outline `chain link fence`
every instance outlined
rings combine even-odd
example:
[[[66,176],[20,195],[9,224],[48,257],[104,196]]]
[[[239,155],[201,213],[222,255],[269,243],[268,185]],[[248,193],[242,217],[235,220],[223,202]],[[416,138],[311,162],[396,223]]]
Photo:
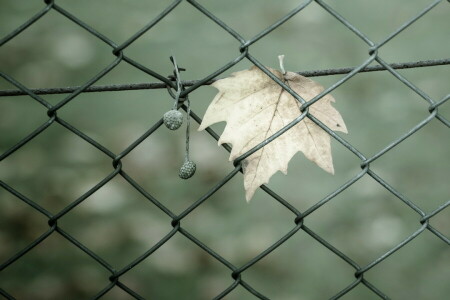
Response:
[[[146,298],[121,281],[121,277],[149,257],[159,248],[175,236],[183,236],[199,247],[206,253],[229,269],[232,280],[228,287],[216,295],[215,299],[221,299],[240,286],[259,299],[269,299],[245,280],[246,271],[294,236],[302,233],[310,236],[354,269],[354,281],[334,294],[333,299],[340,298],[358,286],[364,286],[382,299],[390,299],[381,286],[377,286],[365,278],[364,274],[383,261],[427,230],[443,243],[450,244],[449,238],[430,224],[430,220],[449,206],[450,200],[430,211],[425,211],[401,193],[370,168],[372,163],[435,119],[449,128],[450,122],[438,111],[450,98],[450,94],[441,99],[433,99],[423,91],[395,70],[450,64],[450,59],[445,59],[389,64],[378,54],[378,50],[419,19],[425,17],[428,12],[442,5],[448,5],[447,1],[440,0],[431,2],[413,17],[378,43],[374,42],[323,0],[306,0],[278,21],[248,40],[195,0],[185,0],[192,6],[238,41],[241,45],[233,59],[203,79],[183,81],[184,88],[180,97],[186,99],[194,91],[214,81],[223,73],[243,60],[247,60],[259,68],[290,93],[296,94],[269,72],[257,58],[252,55],[252,45],[266,36],[313,3],[317,4],[367,45],[368,58],[357,67],[298,72],[306,77],[345,74],[343,78],[333,84],[307,103],[297,95],[296,99],[302,102],[303,118],[308,118],[322,128],[334,139],[360,160],[361,171],[328,195],[303,212],[266,185],[260,188],[292,214],[292,228],[280,239],[243,265],[235,265],[182,226],[182,221],[217,192],[241,171],[242,158],[233,162],[235,169],[180,214],[176,214],[135,181],[123,168],[122,160],[139,145],[162,126],[163,121],[159,120],[141,136],[120,153],[115,153],[59,116],[57,111],[70,104],[78,95],[88,92],[146,89],[176,89],[176,82],[171,78],[160,74],[124,54],[127,48],[167,16],[183,1],[179,0],[173,1],[154,19],[123,43],[119,45],[59,5],[57,1],[45,0],[45,6],[27,21],[0,40],[0,46],[9,42],[51,11],[59,14],[82,28],[111,48],[111,63],[84,84],[76,87],[33,89],[28,88],[6,73],[0,73],[2,78],[18,89],[0,91],[0,97],[27,95],[46,108],[48,119],[32,132],[23,138],[0,156],[1,162],[53,125],[58,124],[87,142],[110,159],[113,167],[111,173],[73,202],[54,214],[3,181],[0,182],[2,188],[47,218],[49,228],[39,237],[0,264],[0,271],[5,270],[52,235],[59,235],[83,252],[110,273],[108,285],[99,288],[97,293],[92,299],[108,298],[108,293],[113,287],[118,287],[136,299]],[[406,86],[428,104],[429,116],[371,156],[366,156],[342,137],[333,132],[308,112],[307,108],[360,72],[386,71]],[[117,269],[58,225],[62,219],[94,193],[117,176],[122,177],[137,191],[170,218],[172,229],[165,236],[139,257],[131,258],[125,267]],[[391,249],[365,265],[360,265],[306,225],[309,216],[365,176],[371,177],[400,201],[417,216],[417,227],[415,231]],[[126,63],[156,79],[156,83],[112,85],[93,85],[120,63]],[[67,94],[63,100],[54,105],[43,99],[40,94]],[[7,289],[3,289],[0,281],[0,294],[7,299],[16,299]],[[217,141],[220,136],[209,127],[206,132]],[[199,124],[201,119],[192,109],[189,115]],[[267,140],[273,140],[295,124],[290,125]],[[247,156],[263,147],[262,143],[242,157]],[[187,107],[182,103],[180,107],[187,112]],[[231,150],[230,146],[224,145],[227,151]],[[370,66],[374,62],[379,64]]]

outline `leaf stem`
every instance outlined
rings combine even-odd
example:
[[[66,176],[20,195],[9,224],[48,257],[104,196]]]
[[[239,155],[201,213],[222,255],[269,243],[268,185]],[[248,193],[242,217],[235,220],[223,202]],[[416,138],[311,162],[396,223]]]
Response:
[[[284,66],[284,59],[285,55],[280,55],[278,56],[280,68],[283,75],[287,74],[286,73]]]

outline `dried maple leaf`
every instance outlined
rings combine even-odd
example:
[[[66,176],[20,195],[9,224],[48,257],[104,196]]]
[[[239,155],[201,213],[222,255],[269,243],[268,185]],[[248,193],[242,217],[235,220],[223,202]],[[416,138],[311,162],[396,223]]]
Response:
[[[219,144],[228,143],[232,144],[232,150],[230,156],[230,161],[235,159],[274,134],[296,118],[301,115],[299,102],[256,66],[249,69],[234,73],[230,77],[216,81],[211,85],[219,90],[206,112],[203,120],[199,128],[200,131],[217,122],[226,121],[227,124],[218,142]],[[322,129],[308,118],[304,119],[270,143],[248,157],[243,161],[244,185],[246,192],[246,200],[250,200],[259,186],[268,182],[270,177],[279,170],[286,174],[289,160],[299,151],[327,172],[334,174],[329,134]],[[332,130],[348,133],[345,124],[340,114],[330,103],[336,100],[328,94],[309,107],[309,112]],[[304,99],[308,101],[324,90],[318,83],[292,72],[281,73],[275,69],[267,68],[275,75]]]

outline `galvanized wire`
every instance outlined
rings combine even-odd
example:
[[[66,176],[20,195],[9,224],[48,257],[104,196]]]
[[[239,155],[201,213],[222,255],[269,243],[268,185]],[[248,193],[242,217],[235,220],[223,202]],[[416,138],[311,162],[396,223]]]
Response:
[[[99,288],[97,295],[92,295],[92,299],[100,299],[116,286],[136,299],[145,298],[119,280],[121,277],[148,257],[177,234],[185,237],[230,270],[232,282],[227,288],[219,293],[214,299],[221,299],[240,285],[259,299],[269,299],[244,280],[246,271],[300,231],[306,233],[354,269],[355,278],[353,282],[336,293],[331,299],[338,299],[359,285],[363,285],[382,299],[390,299],[381,289],[363,277],[365,273],[427,230],[449,246],[450,239],[431,225],[430,220],[450,205],[450,200],[429,212],[423,210],[372,170],[369,165],[435,119],[450,127],[450,122],[439,113],[439,107],[450,99],[450,94],[442,99],[433,99],[423,91],[395,70],[398,69],[450,64],[450,59],[387,64],[378,54],[378,50],[396,37],[399,33],[440,4],[442,0],[433,1],[416,15],[389,35],[379,43],[374,42],[322,0],[306,0],[278,21],[253,37],[247,40],[195,0],[185,0],[241,43],[235,58],[203,79],[178,82],[169,77],[163,76],[125,55],[124,51],[140,37],[168,15],[183,0],[175,0],[149,23],[123,43],[119,45],[51,0],[44,0],[45,6],[27,21],[5,37],[0,40],[0,46],[4,45],[51,11],[58,13],[85,30],[112,48],[112,55],[110,64],[81,86],[62,88],[29,89],[8,74],[1,72],[0,76],[17,88],[17,90],[0,91],[0,96],[28,95],[40,104],[47,108],[47,120],[12,147],[0,155],[0,161],[4,160],[44,131],[56,123],[84,140],[110,158],[113,166],[111,173],[86,192],[54,215],[34,201],[13,188],[4,181],[0,181],[1,187],[47,218],[49,228],[31,243],[0,264],[0,271],[6,269],[50,236],[56,234],[64,238],[98,263],[98,267],[106,270],[110,273],[108,285]],[[217,80],[221,74],[244,59],[253,63],[299,101],[302,113],[296,119],[273,135],[233,161],[234,169],[201,197],[178,215],[173,212],[147,191],[122,169],[122,159],[148,137],[158,130],[163,123],[162,119],[157,122],[141,136],[120,153],[114,153],[103,145],[57,115],[58,110],[67,105],[80,94],[90,92],[158,88],[172,89],[177,91],[176,99],[185,98],[196,89]],[[181,221],[206,201],[238,173],[242,171],[241,163],[246,158],[280,136],[306,118],[319,126],[360,160],[361,170],[338,188],[303,212],[265,185],[261,186],[262,190],[292,213],[293,227],[279,240],[244,264],[237,267],[181,226]],[[340,74],[347,74],[311,100],[307,102],[265,68],[250,52],[251,45],[261,39],[312,3],[316,3],[368,45],[369,57],[358,66],[339,69],[307,71],[298,73],[307,76],[325,76]],[[307,108],[360,72],[383,71],[389,72],[398,80],[429,104],[427,117],[370,157],[365,155],[343,138],[335,133],[311,114]],[[130,259],[128,264],[121,269],[116,269],[105,260],[61,228],[58,221],[116,176],[121,176],[152,204],[171,218],[172,229],[160,240],[144,253],[138,257]],[[414,213],[418,214],[417,229],[400,243],[368,264],[361,266],[318,234],[305,225],[305,219],[311,214],[362,178],[367,176],[371,177]],[[125,62],[159,81],[152,83],[94,86],[97,81],[111,71],[121,62]],[[40,94],[69,94],[54,106],[41,98]],[[202,119],[181,101],[178,105],[186,111],[195,122],[200,123]],[[0,294],[9,299],[15,299],[7,290],[0,288]],[[210,128],[206,128],[207,133],[218,141],[219,135]],[[227,151],[231,151],[230,145],[222,145]],[[378,65],[368,66],[376,61]]]

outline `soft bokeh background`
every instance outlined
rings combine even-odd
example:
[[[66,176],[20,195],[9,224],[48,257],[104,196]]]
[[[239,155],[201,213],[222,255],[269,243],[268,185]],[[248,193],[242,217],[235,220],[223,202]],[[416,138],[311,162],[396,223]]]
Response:
[[[111,160],[93,147],[58,124],[53,125],[0,164],[0,179],[54,214],[80,196],[112,171]],[[367,175],[307,218],[305,224],[363,267],[371,262],[420,228],[420,217]],[[28,87],[37,88],[81,85],[115,59],[109,47],[58,13],[51,12],[0,49],[0,69]],[[58,225],[119,270],[146,251],[171,230],[170,219],[118,176],[61,219]],[[182,221],[182,226],[235,265],[239,267],[279,239],[294,226],[292,214],[262,191],[258,191],[250,203],[245,202],[242,178],[240,174]],[[124,170],[150,193],[175,212],[179,214],[232,170],[227,152],[194,123],[191,130],[191,155],[198,168],[196,175],[188,181],[179,180],[177,173],[183,159],[184,130],[172,132],[162,127],[123,159]],[[343,137],[368,157],[373,155],[428,116],[427,103],[386,71],[357,75],[332,93],[350,132]],[[188,81],[205,77],[238,55],[238,42],[189,4],[184,2],[157,25],[125,50],[125,54],[162,75],[173,72],[169,57],[172,53],[186,70],[181,76]],[[278,67],[277,55],[286,54],[285,68],[295,71],[354,66],[368,58],[368,46],[318,5],[313,4],[250,48],[250,53],[267,66]],[[271,299],[327,299],[352,282],[354,269],[301,230],[283,245],[243,274],[246,281]],[[108,272],[77,248],[55,233],[0,274],[0,286],[19,299],[88,299],[108,284]],[[147,299],[211,299],[232,283],[231,272],[179,233],[151,256],[120,279]],[[58,115],[117,154],[150,128],[173,103],[165,89],[81,94],[59,111]],[[448,200],[450,132],[440,121],[434,121],[370,165],[374,171],[426,212],[430,212]],[[365,278],[394,299],[443,299],[450,294],[448,279],[450,275],[448,245],[426,230],[419,237],[365,274]],[[336,175],[329,175],[298,154],[291,162],[288,176],[277,174],[271,179],[270,187],[303,212],[358,173],[360,161],[338,142],[332,141]],[[81,0],[77,1],[61,0],[58,4],[117,43],[123,42],[161,12],[171,1]],[[449,3],[444,1],[437,7],[380,49],[379,55],[388,63],[447,58],[450,50]],[[346,1],[326,1],[376,43],[380,41],[432,2],[418,0]],[[296,7],[300,1],[203,0],[199,2],[246,38],[250,38]],[[0,189],[0,261],[4,261],[42,234],[48,227],[46,218],[4,190]],[[0,98],[0,151],[4,152],[48,119],[45,108],[27,96]],[[437,101],[449,93],[450,67],[441,66],[398,71]],[[43,7],[43,1],[0,0],[0,36],[5,36]],[[158,82],[153,78],[123,62],[96,84]],[[190,95],[193,110],[201,116],[216,92],[213,87],[203,86]],[[431,224],[449,237],[450,233],[449,209],[432,218]],[[361,284],[342,299],[378,299]],[[104,299],[132,299],[116,286]],[[239,287],[225,299],[255,299]],[[327,88],[343,76],[342,75],[314,78]],[[252,66],[244,60],[221,76]],[[66,95],[43,95],[51,104],[60,101]],[[442,115],[450,119],[450,103],[439,108]],[[8,82],[0,80],[0,89],[15,89]],[[223,124],[212,127],[221,132]]]

